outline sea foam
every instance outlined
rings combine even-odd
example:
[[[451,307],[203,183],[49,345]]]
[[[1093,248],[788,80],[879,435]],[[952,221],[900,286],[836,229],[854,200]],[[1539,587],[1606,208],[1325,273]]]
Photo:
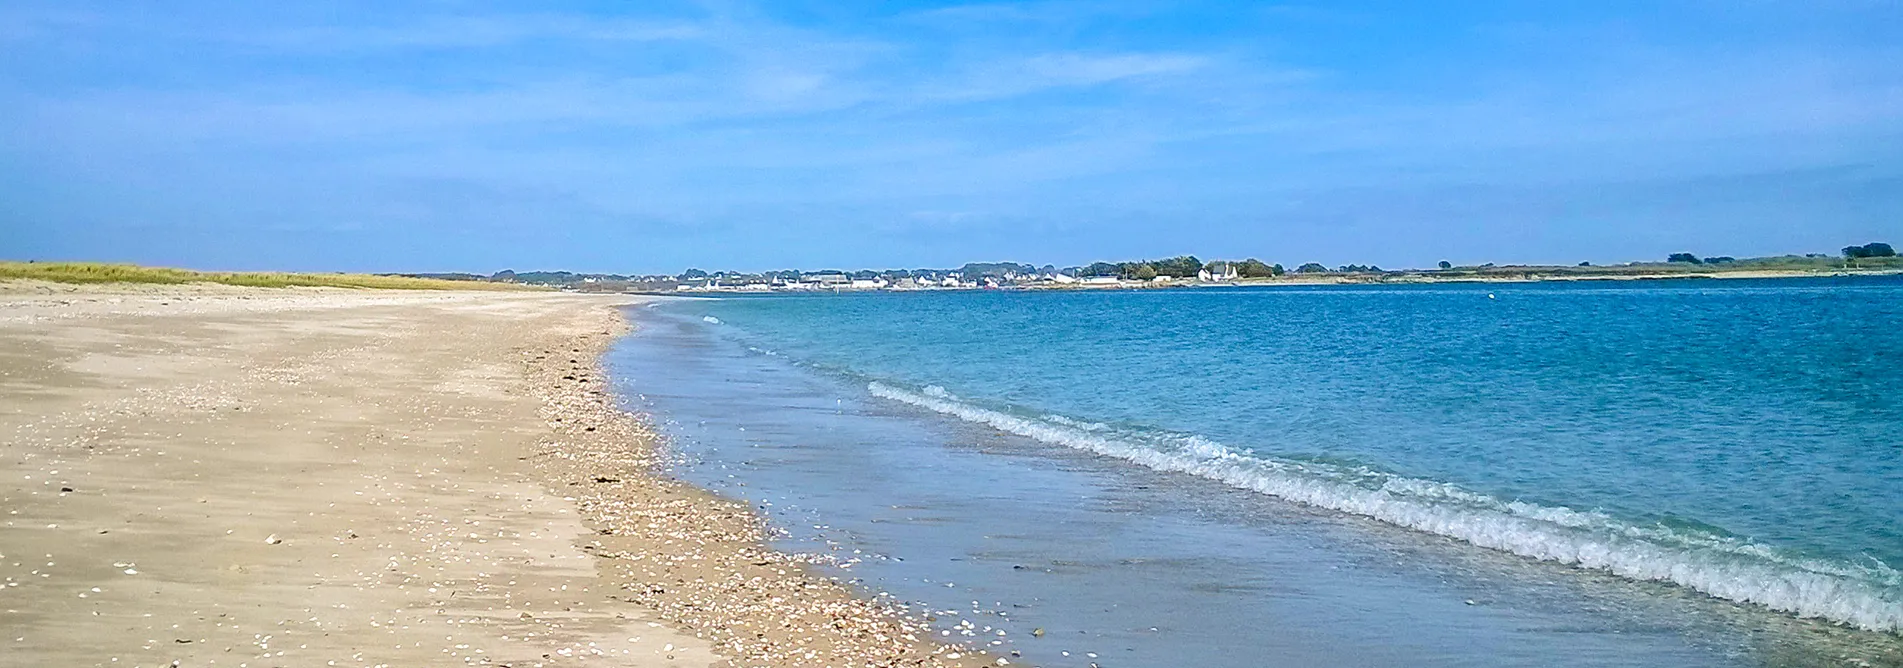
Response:
[[[1753,604],[1807,618],[1820,618],[1874,631],[1903,632],[1903,576],[1883,565],[1866,566],[1800,557],[1732,536],[1624,522],[1604,513],[1499,499],[1446,483],[1405,477],[1363,468],[1262,457],[1197,436],[1120,433],[1104,425],[1055,416],[1025,417],[968,403],[935,386],[917,392],[873,381],[867,388],[873,394],[1041,441],[1130,461],[1154,469],[1192,474],[1299,503],[1358,515],[1535,559],[1594,569],[1633,579],[1675,583],[1715,597]]]

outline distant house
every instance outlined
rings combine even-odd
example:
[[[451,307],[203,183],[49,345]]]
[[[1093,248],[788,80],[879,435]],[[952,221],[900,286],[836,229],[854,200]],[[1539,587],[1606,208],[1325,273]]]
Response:
[[[1116,285],[1120,283],[1120,278],[1113,276],[1096,276],[1083,279],[1083,284],[1094,285]]]
[[[1198,279],[1205,282],[1216,282],[1237,280],[1238,274],[1234,265],[1226,262],[1220,263],[1211,263],[1198,272]]]
[[[824,288],[843,287],[848,286],[852,280],[849,276],[843,273],[818,273],[803,276],[801,280],[805,283]]]

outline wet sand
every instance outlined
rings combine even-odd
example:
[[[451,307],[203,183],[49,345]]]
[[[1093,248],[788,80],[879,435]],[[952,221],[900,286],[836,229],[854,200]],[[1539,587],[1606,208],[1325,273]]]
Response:
[[[242,289],[211,286],[69,286],[0,282],[0,653],[4,666],[406,666],[423,665],[846,666],[975,665],[999,660],[924,641],[925,629],[763,545],[764,528],[749,508],[653,473],[654,437],[637,419],[615,409],[598,367],[598,356],[625,326],[615,308],[634,298],[553,294]]]

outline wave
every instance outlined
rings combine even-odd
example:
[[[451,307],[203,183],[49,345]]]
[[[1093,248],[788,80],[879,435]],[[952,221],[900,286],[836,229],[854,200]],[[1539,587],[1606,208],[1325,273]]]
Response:
[[[1674,583],[1719,598],[1753,604],[1803,617],[1824,619],[1872,631],[1903,632],[1903,575],[1880,563],[1868,566],[1797,556],[1731,535],[1629,523],[1601,512],[1498,499],[1445,483],[1400,476],[1359,467],[1261,457],[1194,435],[1138,433],[1058,416],[1026,417],[973,405],[935,386],[917,392],[872,381],[869,393],[1049,443],[1122,459],[1158,470],[1188,473],[1303,504],[1354,514],[1523,556],[1607,572],[1631,579]]]

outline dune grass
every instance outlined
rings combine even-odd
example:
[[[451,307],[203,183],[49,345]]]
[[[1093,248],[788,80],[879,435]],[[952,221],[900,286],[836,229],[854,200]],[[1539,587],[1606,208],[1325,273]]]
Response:
[[[542,288],[517,284],[418,278],[402,276],[340,273],[232,272],[209,272],[137,265],[77,262],[0,262],[0,280],[29,279],[63,283],[86,284],[109,283],[172,284],[204,283],[256,287],[327,287],[373,289],[443,290],[534,290]]]

